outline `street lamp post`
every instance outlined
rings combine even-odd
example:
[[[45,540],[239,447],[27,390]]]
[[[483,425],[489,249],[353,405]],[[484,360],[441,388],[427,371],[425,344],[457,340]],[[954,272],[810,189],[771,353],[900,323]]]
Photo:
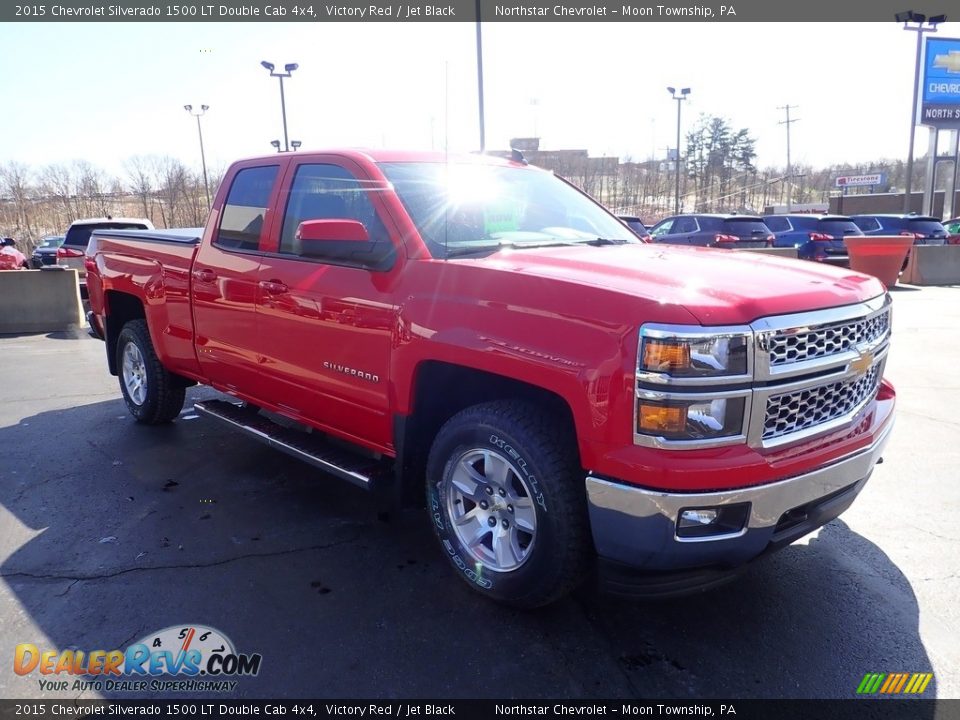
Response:
[[[677,101],[677,124],[676,147],[675,186],[675,214],[679,214],[680,210],[680,155],[681,121],[681,102],[687,98],[691,91],[691,88],[682,88],[678,96],[674,87],[667,87],[668,92],[670,93],[673,99]]]
[[[903,29],[916,32],[917,36],[914,83],[907,163],[903,212],[908,213],[911,209],[912,176],[914,153],[914,140],[916,124],[923,32],[936,32],[936,26],[946,20],[946,15],[933,16],[928,19],[925,15],[912,11],[896,12],[895,21],[903,23]],[[917,26],[909,26],[913,22]]]
[[[285,107],[285,100],[283,82],[284,78],[289,78],[298,67],[298,63],[289,63],[284,66],[284,72],[275,72],[275,65],[266,61],[262,61],[261,65],[269,71],[271,77],[275,77],[279,78],[280,84],[280,93],[282,117],[284,136],[284,151],[289,151],[290,147],[289,143]]]
[[[185,110],[196,118],[201,155],[204,181],[205,194],[209,212],[211,205],[208,178],[200,119],[200,118],[210,107],[206,105],[201,105],[199,111],[194,111],[193,106],[188,104],[184,106]]]

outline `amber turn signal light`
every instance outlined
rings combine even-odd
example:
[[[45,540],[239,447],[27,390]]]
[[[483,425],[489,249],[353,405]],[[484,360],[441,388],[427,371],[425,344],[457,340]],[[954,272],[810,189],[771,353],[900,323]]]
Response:
[[[656,433],[681,433],[686,429],[687,417],[686,407],[672,407],[646,404],[640,403],[638,407],[638,428],[639,432]]]
[[[647,370],[663,372],[688,369],[690,365],[690,346],[686,343],[676,343],[653,339],[649,339],[644,342],[643,359],[642,367]]]

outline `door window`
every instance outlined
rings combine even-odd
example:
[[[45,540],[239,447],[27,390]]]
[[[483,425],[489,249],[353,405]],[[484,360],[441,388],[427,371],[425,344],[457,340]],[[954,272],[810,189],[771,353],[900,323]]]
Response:
[[[246,168],[239,171],[234,178],[221,217],[220,224],[213,244],[229,250],[258,251],[269,199],[278,171],[278,165]]]
[[[352,219],[363,223],[372,242],[389,244],[388,235],[369,198],[369,193],[377,188],[356,178],[343,167],[327,164],[304,164],[297,169],[290,191],[281,234],[279,251],[286,254],[301,255],[301,248],[296,233],[298,226],[306,220],[323,219]]]
[[[651,236],[655,238],[665,235],[669,232],[674,223],[673,218],[662,222],[653,228],[650,232]]]
[[[698,229],[697,223],[695,219],[691,217],[681,217],[676,220],[671,234],[683,234],[696,232]]]

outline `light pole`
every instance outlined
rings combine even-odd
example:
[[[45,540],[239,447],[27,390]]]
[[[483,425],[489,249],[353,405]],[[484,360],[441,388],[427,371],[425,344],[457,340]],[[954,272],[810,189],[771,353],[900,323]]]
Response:
[[[271,146],[275,148],[278,152],[282,152],[281,147],[280,141],[278,140],[273,140],[271,141],[270,142]]]
[[[903,23],[903,28],[917,33],[917,37],[912,109],[910,128],[903,211],[907,214],[911,209],[912,176],[914,153],[914,139],[916,124],[923,32],[936,32],[936,26],[946,20],[946,15],[933,16],[927,19],[926,15],[912,11],[896,12],[895,21]],[[909,23],[916,23],[915,27]]]
[[[476,18],[476,46],[477,64],[478,102],[480,146],[479,150],[482,154],[485,150],[485,124],[484,101],[483,65],[482,50],[481,13],[481,0],[476,0],[475,4]]]
[[[200,147],[206,199],[209,211],[211,207],[207,169],[205,161],[205,157],[200,118],[210,107],[206,105],[201,105],[200,110],[195,112],[192,105],[184,105],[185,110],[196,118],[197,124]]]
[[[289,63],[284,66],[284,72],[275,72],[275,65],[266,61],[262,61],[261,65],[269,71],[271,77],[275,77],[279,78],[280,84],[280,92],[282,116],[284,136],[284,151],[290,151],[287,127],[287,122],[285,108],[285,99],[283,85],[284,78],[289,78],[298,67],[298,63]]]
[[[668,92],[670,93],[673,99],[677,101],[677,125],[676,148],[675,190],[675,215],[680,213],[680,152],[681,122],[681,102],[687,98],[691,91],[691,88],[682,88],[679,95],[676,94],[676,89],[672,87],[667,87]]]

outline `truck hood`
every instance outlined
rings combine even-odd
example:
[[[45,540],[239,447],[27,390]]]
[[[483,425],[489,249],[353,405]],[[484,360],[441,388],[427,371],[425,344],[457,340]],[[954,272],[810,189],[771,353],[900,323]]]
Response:
[[[861,302],[884,293],[886,288],[876,278],[849,270],[803,261],[749,252],[643,244],[597,247],[588,246],[503,250],[475,262],[509,272],[604,288],[660,304],[680,305],[705,325],[745,324],[762,317],[829,308]]]

